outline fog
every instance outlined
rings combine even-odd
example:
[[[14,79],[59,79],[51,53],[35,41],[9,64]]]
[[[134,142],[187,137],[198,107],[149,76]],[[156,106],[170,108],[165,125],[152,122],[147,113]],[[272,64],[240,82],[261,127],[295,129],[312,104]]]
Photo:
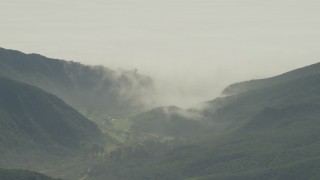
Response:
[[[132,69],[138,69],[139,73],[146,74],[155,79],[159,104],[185,106],[212,99],[219,95],[220,91],[227,85],[234,82],[272,76],[319,61],[320,25],[320,1],[314,0],[303,1],[293,0],[272,0],[268,1],[256,0],[130,0],[90,0],[70,0],[66,1],[48,0],[0,0],[0,31],[1,35],[0,46],[23,51],[29,53],[38,53],[51,57],[82,62],[86,64],[97,65],[101,64],[111,68]]]

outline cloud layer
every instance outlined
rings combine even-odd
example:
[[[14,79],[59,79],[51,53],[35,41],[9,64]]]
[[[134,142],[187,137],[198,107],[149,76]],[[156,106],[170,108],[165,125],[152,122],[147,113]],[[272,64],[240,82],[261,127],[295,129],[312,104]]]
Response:
[[[266,77],[316,62],[319,57],[320,27],[319,10],[320,2],[315,0],[304,1],[292,0],[273,0],[269,1],[253,0],[167,0],[160,1],[154,0],[112,0],[108,1],[96,0],[89,1],[81,0],[58,1],[50,0],[2,0],[0,9],[1,37],[1,46],[24,51],[40,53],[47,56],[83,62],[87,64],[101,64],[115,68],[137,68],[141,72],[153,76],[158,82],[159,99],[164,104],[188,105],[217,96],[223,87],[232,82],[255,78]]]

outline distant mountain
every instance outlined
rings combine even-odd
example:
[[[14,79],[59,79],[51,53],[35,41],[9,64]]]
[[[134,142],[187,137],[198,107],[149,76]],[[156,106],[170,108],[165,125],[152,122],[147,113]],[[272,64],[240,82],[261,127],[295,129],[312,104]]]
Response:
[[[271,86],[285,82],[296,79],[302,78],[307,76],[314,75],[320,73],[320,63],[317,63],[312,65],[294,70],[277,76],[265,79],[253,80],[238,83],[232,84],[224,89],[222,93],[226,95],[230,95],[239,93],[247,91],[266,87]]]
[[[3,180],[58,180],[38,173],[24,170],[10,170],[0,169],[0,179]]]
[[[40,87],[46,91],[56,95],[66,101],[66,102],[79,110],[91,110],[107,112],[113,114],[124,112],[140,111],[144,109],[145,105],[152,102],[151,96],[148,96],[152,93],[153,87],[153,83],[151,78],[139,74],[136,70],[128,71],[113,70],[100,66],[89,66],[74,62],[48,58],[37,54],[27,54],[17,51],[0,48],[0,75]]]
[[[262,87],[234,95],[221,98],[208,102],[207,107],[202,113],[203,117],[212,122],[211,128],[220,128],[220,130],[210,132],[207,139],[203,139],[196,143],[177,148],[158,158],[152,158],[145,160],[130,158],[137,163],[134,167],[127,164],[128,159],[124,159],[116,164],[117,168],[112,171],[102,171],[103,167],[98,165],[91,172],[90,176],[95,180],[108,178],[131,179],[192,179],[207,180],[211,179],[224,180],[258,180],[277,179],[281,180],[304,179],[319,179],[320,157],[319,151],[320,145],[320,110],[320,73],[310,73],[299,78],[287,77],[286,81]]]
[[[6,157],[20,156],[25,157],[19,160],[28,159],[30,154],[40,158],[40,154],[49,156],[52,155],[64,156],[67,152],[74,152],[83,150],[89,150],[99,144],[104,145],[104,136],[94,123],[86,118],[59,98],[42,90],[39,88],[6,78],[0,77],[0,148],[1,156],[0,163],[6,165],[18,160],[7,159]]]
[[[316,103],[320,102],[320,88],[319,84],[320,80],[320,73],[318,74],[290,81],[272,86],[258,89],[241,93],[237,95],[226,97],[224,99],[226,103],[222,107],[215,111],[211,111],[210,107],[206,110],[204,112],[208,118],[213,119],[211,120],[227,123],[232,123],[232,125],[242,123],[248,120],[262,111],[268,108],[284,108],[288,106],[309,103]]]

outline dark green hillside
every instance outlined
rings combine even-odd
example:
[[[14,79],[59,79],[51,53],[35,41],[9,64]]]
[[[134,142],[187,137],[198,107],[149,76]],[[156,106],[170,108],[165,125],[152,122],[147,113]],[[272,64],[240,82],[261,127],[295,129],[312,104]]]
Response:
[[[56,95],[74,107],[80,110],[97,111],[107,112],[111,114],[116,114],[122,112],[130,112],[143,109],[146,102],[151,102],[150,95],[153,84],[150,78],[139,74],[135,71],[116,71],[100,66],[89,66],[74,62],[52,59],[36,54],[25,54],[17,51],[0,48],[0,75],[40,87],[46,91]]]
[[[125,159],[120,163],[116,164],[117,168],[113,171],[101,171],[102,167],[98,166],[90,173],[92,179],[102,179],[109,177],[124,179],[185,179],[244,180],[267,180],[272,179],[281,180],[320,179],[320,157],[320,74],[318,74],[259,89],[245,92],[241,94],[219,99],[219,106],[216,105],[217,101],[212,102],[214,106],[205,110],[203,115],[209,119],[215,124],[224,124],[218,133],[213,131],[210,138],[188,146],[183,146],[167,152],[163,156],[146,160],[135,160],[135,166],[130,166]]]
[[[53,153],[59,149],[65,148],[74,150],[84,148],[94,143],[101,143],[103,136],[102,134],[95,124],[86,118],[55,96],[45,92],[38,88],[19,82],[4,78],[0,78],[0,151],[4,153],[11,153],[15,152],[19,154],[26,152],[29,150],[50,152]]]
[[[277,76],[265,79],[261,79],[242,82],[233,84],[227,87],[223,90],[223,94],[231,95],[247,91],[266,87],[271,86],[289,81],[320,73],[320,63],[318,63],[312,65],[294,70]]]
[[[41,174],[29,171],[23,170],[10,170],[0,169],[0,179],[3,180],[58,180],[53,178]]]

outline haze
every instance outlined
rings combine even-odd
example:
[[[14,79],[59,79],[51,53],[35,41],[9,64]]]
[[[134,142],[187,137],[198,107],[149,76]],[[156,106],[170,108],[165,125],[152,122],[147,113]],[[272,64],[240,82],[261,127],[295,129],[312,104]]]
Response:
[[[314,0],[303,1],[299,0],[272,0],[268,1],[256,0],[128,0],[110,0],[106,1],[98,0],[70,0],[66,1],[48,0],[0,0],[0,29],[1,35],[0,46],[23,51],[27,53],[37,53],[56,58],[77,61],[87,64],[101,64],[113,68],[132,69],[137,68],[139,72],[154,77],[157,83],[159,96],[162,104],[166,105],[173,104],[185,106],[214,98],[218,96],[223,87],[233,82],[271,76],[293,69],[314,63],[319,62],[320,24],[320,1]]]

